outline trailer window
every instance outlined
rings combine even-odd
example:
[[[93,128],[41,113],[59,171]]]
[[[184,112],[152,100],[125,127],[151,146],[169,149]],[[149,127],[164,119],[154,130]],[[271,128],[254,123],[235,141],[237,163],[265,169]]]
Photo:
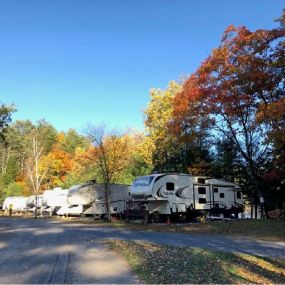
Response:
[[[224,198],[224,193],[220,193],[220,198]]]
[[[200,203],[198,204],[206,204],[206,198],[199,198],[198,202]]]
[[[154,176],[145,176],[141,177],[135,180],[133,184],[134,187],[145,187],[149,186],[152,181],[154,178]]]
[[[166,190],[171,191],[173,191],[175,187],[174,188],[174,183],[170,182],[167,182],[166,185]]]
[[[204,187],[198,187],[198,194],[206,194],[206,188]]]
[[[214,193],[218,193],[218,188],[213,188]]]
[[[237,198],[240,199],[242,198],[242,193],[243,192],[239,191],[237,193]]]
[[[203,178],[199,178],[198,177],[197,182],[201,184],[205,184],[205,179]]]

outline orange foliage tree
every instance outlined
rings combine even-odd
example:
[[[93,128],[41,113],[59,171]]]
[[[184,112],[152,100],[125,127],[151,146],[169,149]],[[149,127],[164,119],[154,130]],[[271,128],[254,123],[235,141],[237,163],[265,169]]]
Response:
[[[238,27],[230,26],[226,29],[220,46],[212,51],[211,55],[204,61],[198,69],[185,83],[182,90],[175,98],[174,117],[174,124],[178,133],[189,134],[198,135],[206,129],[211,129],[213,135],[222,135],[231,141],[237,148],[246,166],[249,176],[248,178],[252,193],[256,196],[260,178],[260,172],[267,159],[272,148],[272,142],[268,139],[268,135],[277,121],[280,123],[284,122],[284,73],[280,72],[285,70],[280,61],[284,54],[284,25],[272,30],[259,30],[252,32],[245,27]],[[265,112],[274,106],[279,110],[272,116],[272,112]]]

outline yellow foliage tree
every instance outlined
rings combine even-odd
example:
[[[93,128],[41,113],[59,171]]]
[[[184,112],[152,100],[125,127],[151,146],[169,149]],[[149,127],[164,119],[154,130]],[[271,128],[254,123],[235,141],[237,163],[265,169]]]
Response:
[[[108,220],[111,220],[110,207],[110,191],[109,187],[110,183],[115,182],[130,162],[132,158],[132,144],[129,136],[127,135],[122,136],[118,135],[114,132],[108,133],[106,130],[105,126],[96,126],[88,125],[87,135],[93,144],[93,157],[97,164],[100,170],[100,174],[104,183],[105,189],[107,216]]]
[[[146,136],[142,149],[142,153],[146,162],[150,165],[153,165],[162,169],[168,162],[173,153],[176,149],[176,139],[169,131],[169,124],[172,118],[173,112],[174,99],[176,94],[181,91],[181,85],[173,81],[172,80],[166,90],[156,89],[152,89],[150,95],[151,99],[149,104],[144,112],[145,118],[145,122]]]

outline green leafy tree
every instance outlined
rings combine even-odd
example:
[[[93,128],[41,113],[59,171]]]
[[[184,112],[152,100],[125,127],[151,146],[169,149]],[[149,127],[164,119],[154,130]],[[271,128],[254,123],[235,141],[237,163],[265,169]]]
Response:
[[[175,171],[179,167],[179,163],[177,163],[177,159],[181,151],[180,145],[175,136],[172,135],[169,131],[169,124],[172,118],[173,108],[173,101],[175,96],[181,89],[181,85],[173,81],[172,80],[166,90],[156,89],[152,89],[150,93],[151,100],[144,112],[145,118],[145,126],[147,139],[145,141],[146,147],[150,150],[147,154],[151,155],[149,159],[152,163],[154,170],[159,171]]]
[[[5,131],[11,122],[11,117],[12,113],[16,111],[14,105],[6,105],[2,103],[0,106],[0,136],[1,140],[4,140],[5,138]]]
[[[25,190],[24,186],[18,183],[14,182],[13,182],[9,184],[5,190],[5,195],[6,197],[15,196],[22,196],[25,191]]]
[[[55,128],[49,123],[43,119],[37,122],[34,127],[37,129],[37,136],[43,148],[43,153],[46,154],[50,152],[56,142],[58,133],[57,132]]]
[[[78,147],[85,149],[90,145],[90,143],[87,139],[87,138],[83,136],[78,134],[75,129],[69,129],[64,135],[62,132],[59,142],[60,147],[66,152],[74,155],[75,152]]]

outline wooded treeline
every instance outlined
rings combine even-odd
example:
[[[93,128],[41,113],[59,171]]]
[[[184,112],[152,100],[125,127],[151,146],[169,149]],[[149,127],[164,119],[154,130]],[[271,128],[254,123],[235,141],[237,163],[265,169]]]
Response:
[[[66,132],[59,132],[44,119],[34,124],[29,121],[21,121],[11,122],[11,114],[15,111],[13,106],[1,105],[0,113],[1,144],[0,148],[1,162],[0,189],[1,199],[6,196],[23,194],[50,189],[56,186],[67,187],[93,179],[112,182],[131,183],[135,177],[156,172],[183,172],[220,178],[235,182],[242,186],[245,194],[252,203],[258,203],[259,197],[263,196],[268,209],[285,208],[285,95],[284,91],[285,69],[285,13],[283,12],[274,29],[251,31],[244,27],[229,26],[224,33],[219,47],[212,50],[208,58],[204,60],[194,73],[182,82],[171,81],[165,90],[152,89],[150,93],[150,101],[144,112],[145,133],[130,131],[123,132],[114,131],[108,132],[105,127],[88,126],[83,136],[72,129]]]

